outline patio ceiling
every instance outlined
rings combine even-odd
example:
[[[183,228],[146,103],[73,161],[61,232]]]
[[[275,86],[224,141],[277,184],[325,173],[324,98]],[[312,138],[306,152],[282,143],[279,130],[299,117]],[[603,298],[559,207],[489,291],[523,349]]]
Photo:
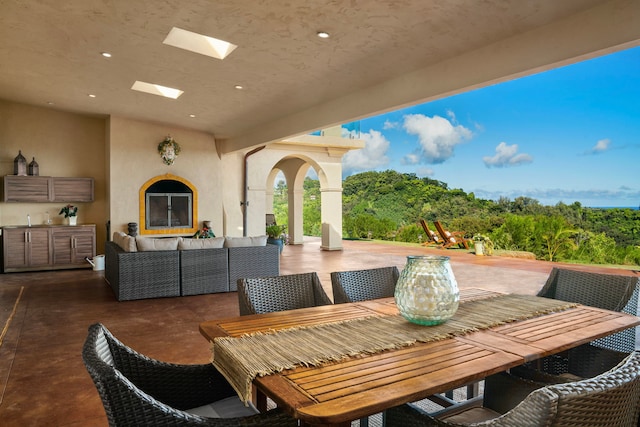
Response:
[[[445,96],[639,44],[640,36],[640,2],[629,0],[482,0],[325,0],[303,1],[249,0],[69,0],[19,0],[0,3],[0,99],[92,115],[128,117],[209,132],[217,138],[220,152],[227,152],[277,140]],[[239,47],[222,61],[162,43],[173,26],[234,43]],[[185,93],[176,100],[130,90],[136,80],[181,89]],[[330,33],[328,40],[316,36],[318,30]],[[112,58],[103,58],[100,52],[111,52]]]

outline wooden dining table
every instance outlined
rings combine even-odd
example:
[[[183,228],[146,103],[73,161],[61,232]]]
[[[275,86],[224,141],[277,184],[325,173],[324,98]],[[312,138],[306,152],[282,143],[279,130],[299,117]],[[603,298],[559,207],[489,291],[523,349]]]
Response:
[[[640,317],[581,305],[577,305],[561,311],[549,313],[431,342],[419,342],[399,348],[347,358],[314,366],[301,366],[253,378],[253,384],[259,409],[265,409],[267,396],[304,425],[321,426],[349,426],[351,421],[375,414],[395,406],[416,401],[481,380],[490,375],[594,340],[640,324]],[[341,322],[373,316],[399,315],[393,297],[375,300],[205,321],[199,325],[200,333],[210,341],[223,337],[240,337],[255,333],[281,331],[296,328]],[[461,290],[461,303],[499,295],[492,291],[477,289]]]

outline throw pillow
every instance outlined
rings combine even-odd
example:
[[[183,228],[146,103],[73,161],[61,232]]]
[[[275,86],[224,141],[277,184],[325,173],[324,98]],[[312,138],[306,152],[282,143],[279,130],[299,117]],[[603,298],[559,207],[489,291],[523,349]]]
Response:
[[[198,239],[188,238],[184,238],[179,241],[178,246],[178,250],[204,249],[213,248],[223,248],[225,237],[217,237],[215,238]]]
[[[126,252],[137,252],[137,247],[135,239],[131,236],[130,236],[123,232],[117,231],[113,233],[113,242],[119,246]]]
[[[123,248],[125,252],[137,252],[137,248],[136,239],[133,237],[129,235],[125,235],[123,239]]]
[[[138,251],[156,251],[177,250],[179,239],[178,237],[172,238],[149,238],[137,236],[136,241]]]
[[[233,247],[241,247],[262,246],[266,246],[267,242],[267,237],[265,234],[264,236],[246,237],[234,237],[226,236],[225,238],[224,247],[230,248]]]
[[[119,246],[124,250],[123,243],[123,239],[126,234],[122,232],[118,231],[113,232],[113,236],[112,241]]]

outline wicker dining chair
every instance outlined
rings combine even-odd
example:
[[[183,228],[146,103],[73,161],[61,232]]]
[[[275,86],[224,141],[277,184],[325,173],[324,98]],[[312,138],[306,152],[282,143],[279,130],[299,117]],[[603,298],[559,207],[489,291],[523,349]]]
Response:
[[[100,395],[110,426],[134,426],[138,427],[153,426],[218,426],[297,426],[296,420],[277,409],[260,414],[252,406],[246,407],[226,380],[211,364],[199,365],[179,365],[157,361],[136,352],[119,341],[100,323],[90,325],[82,353],[83,361]]]
[[[543,288],[539,291],[538,296],[547,297],[620,312],[637,315],[640,295],[640,277],[628,275],[619,275],[589,272],[558,268],[553,268]],[[617,334],[612,335],[598,342],[604,347],[620,351],[630,352],[636,349],[636,331],[634,327]]]
[[[238,279],[238,296],[240,315],[258,314],[332,304],[324,290],[316,272],[257,278],[244,278]]]
[[[638,315],[638,306],[640,291],[640,278],[632,276],[598,273],[558,268],[553,268],[545,284],[537,295],[543,297],[552,298],[634,315]],[[591,343],[575,348],[561,354],[547,357],[536,363],[540,369],[547,373],[557,375],[569,373],[583,377],[593,377],[613,367],[617,362],[614,352],[629,353],[637,349],[637,328],[630,328],[618,333],[596,340]],[[614,354],[614,359],[610,358],[610,354]]]
[[[460,407],[453,411],[444,410],[439,413],[429,414],[410,404],[399,406],[386,411],[386,427],[458,426],[508,427],[521,426],[534,426],[615,427],[627,427],[636,426],[640,409],[640,353],[635,351],[613,369],[596,377],[574,382],[544,386],[532,392],[519,404],[504,414],[494,410],[488,405],[487,396],[492,394],[494,390],[486,390],[484,405],[468,408]]]
[[[351,271],[333,272],[330,274],[332,285],[334,303],[344,303],[361,301],[394,296],[395,287],[399,277],[399,269],[395,266],[385,267]]]

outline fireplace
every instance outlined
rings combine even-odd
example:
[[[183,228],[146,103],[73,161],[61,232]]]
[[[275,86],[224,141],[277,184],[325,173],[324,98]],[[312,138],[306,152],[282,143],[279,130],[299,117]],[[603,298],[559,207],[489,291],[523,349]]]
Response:
[[[169,174],[158,176],[146,182],[140,190],[140,234],[179,234],[194,233],[197,229],[197,192],[194,186],[185,179]]]

